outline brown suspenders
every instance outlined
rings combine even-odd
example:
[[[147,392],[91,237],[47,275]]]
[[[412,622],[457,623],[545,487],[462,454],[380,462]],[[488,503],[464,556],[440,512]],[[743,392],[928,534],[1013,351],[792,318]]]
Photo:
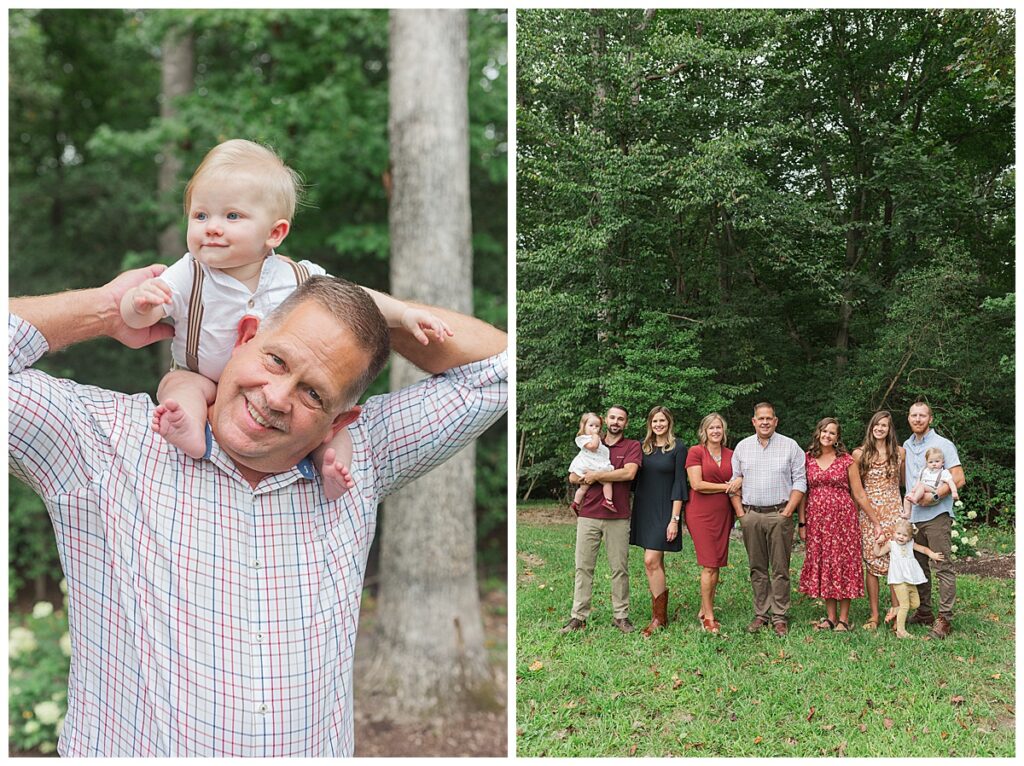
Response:
[[[186,363],[189,370],[199,373],[199,345],[204,309],[202,294],[202,290],[204,279],[204,273],[198,261],[193,258],[193,275],[192,286],[189,303],[188,318],[186,333]],[[291,267],[294,273],[297,287],[303,284],[310,276],[308,268],[301,264],[282,257]]]

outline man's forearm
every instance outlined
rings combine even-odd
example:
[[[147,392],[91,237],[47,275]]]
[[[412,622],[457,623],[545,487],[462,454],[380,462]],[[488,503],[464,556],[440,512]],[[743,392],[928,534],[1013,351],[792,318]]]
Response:
[[[799,505],[801,500],[804,496],[804,492],[795,489],[791,491],[790,497],[783,511],[784,515],[791,515]]]
[[[12,298],[9,303],[10,312],[29,322],[44,335],[51,353],[74,343],[108,334],[111,320],[110,311],[117,309],[105,305],[97,289],[85,289],[43,296]]]
[[[488,358],[502,352],[507,346],[507,334],[476,318],[445,309],[434,307],[424,307],[436,314],[447,323],[453,334],[442,343],[433,340],[426,347],[404,328],[391,328],[391,343],[393,350],[421,369],[436,374],[455,367]]]

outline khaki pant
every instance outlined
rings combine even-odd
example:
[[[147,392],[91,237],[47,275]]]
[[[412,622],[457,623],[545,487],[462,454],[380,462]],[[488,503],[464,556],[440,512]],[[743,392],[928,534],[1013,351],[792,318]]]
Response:
[[[571,616],[584,621],[590,616],[594,573],[599,549],[603,536],[611,577],[611,597],[614,619],[628,618],[629,606],[628,560],[630,519],[597,519],[578,517],[575,556],[575,576],[574,597]]]
[[[899,606],[897,610],[896,623],[897,632],[902,633],[906,632],[906,621],[908,613],[912,609],[916,610],[920,605],[920,600],[918,590],[919,586],[907,583],[899,583],[892,586],[895,592],[899,602]]]
[[[948,620],[952,618],[956,595],[956,578],[951,558],[951,543],[952,517],[946,513],[941,513],[936,518],[915,524],[917,531],[914,537],[914,542],[944,555],[943,561],[932,561],[924,554],[915,551],[915,557],[921,566],[928,580],[918,587],[921,611],[931,613],[933,609],[931,600],[932,584],[932,575],[938,580],[939,596],[939,614]]]
[[[748,510],[741,519],[741,527],[750,567],[750,577],[753,591],[755,616],[774,621],[785,621],[790,604],[791,591],[790,584],[790,564],[795,523],[792,515],[785,517],[778,512],[762,513]]]

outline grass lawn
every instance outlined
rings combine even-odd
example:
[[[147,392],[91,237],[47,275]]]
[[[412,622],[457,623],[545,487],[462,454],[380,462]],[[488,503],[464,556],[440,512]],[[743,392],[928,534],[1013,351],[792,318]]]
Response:
[[[688,537],[681,553],[665,555],[670,592],[669,627],[645,641],[638,631],[650,620],[650,604],[640,549],[630,549],[631,618],[639,630],[626,636],[611,626],[609,572],[602,547],[595,576],[593,612],[584,632],[562,636],[557,631],[568,618],[572,602],[575,528],[571,512],[563,508],[565,523],[539,523],[536,516],[519,517],[517,539],[516,736],[518,756],[855,756],[965,757],[1014,755],[1014,581],[960,575],[953,634],[944,641],[898,640],[889,631],[866,632],[859,627],[867,617],[866,599],[855,599],[851,610],[852,634],[816,633],[809,623],[823,613],[823,605],[796,592],[804,550],[794,549],[789,636],[781,639],[766,631],[751,636],[743,630],[751,617],[752,598],[743,545],[732,541],[729,567],[723,570],[715,607],[724,632],[717,637],[702,632],[696,618],[699,602],[698,569]],[[915,625],[909,630],[920,638],[927,630]]]

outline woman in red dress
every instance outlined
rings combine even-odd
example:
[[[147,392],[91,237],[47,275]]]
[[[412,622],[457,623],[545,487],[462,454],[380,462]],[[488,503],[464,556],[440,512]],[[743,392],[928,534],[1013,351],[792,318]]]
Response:
[[[734,523],[734,513],[727,493],[737,491],[739,483],[732,484],[732,451],[725,446],[727,431],[726,420],[717,413],[711,413],[702,420],[698,430],[698,443],[688,450],[685,466],[692,493],[685,512],[685,522],[695,548],[697,562],[702,568],[700,580],[701,608],[698,618],[704,630],[718,634],[720,626],[714,615],[714,598],[719,579],[719,569],[727,564],[729,535]]]
[[[864,595],[861,560],[861,542],[858,506],[863,507],[869,502],[864,494],[857,463],[842,444],[840,425],[836,419],[827,417],[818,421],[806,459],[807,491],[799,506],[799,535],[806,543],[806,554],[800,577],[799,592],[825,601],[827,615],[816,624],[816,630],[850,631],[849,614],[851,599]]]

